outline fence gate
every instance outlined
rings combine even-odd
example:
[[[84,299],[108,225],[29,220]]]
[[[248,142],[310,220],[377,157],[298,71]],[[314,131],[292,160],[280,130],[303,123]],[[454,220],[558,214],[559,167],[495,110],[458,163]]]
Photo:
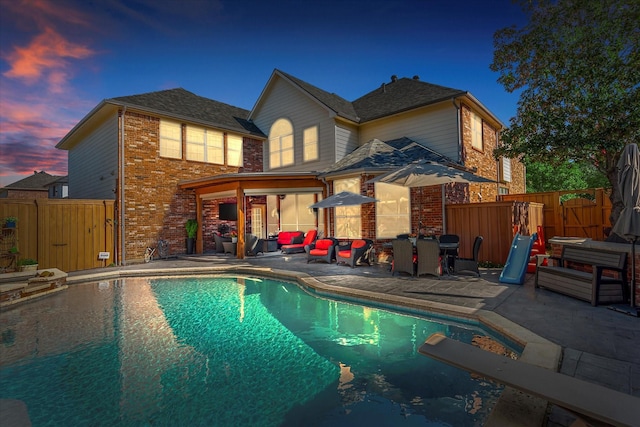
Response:
[[[563,235],[567,236],[584,237],[596,240],[600,240],[602,224],[601,218],[598,217],[598,210],[595,202],[584,198],[575,198],[562,202],[562,209],[563,226],[564,230]]]

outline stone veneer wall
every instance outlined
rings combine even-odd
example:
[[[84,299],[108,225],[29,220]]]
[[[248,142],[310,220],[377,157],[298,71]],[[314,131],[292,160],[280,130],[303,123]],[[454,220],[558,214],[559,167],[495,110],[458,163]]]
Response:
[[[244,164],[242,168],[176,159],[162,158],[159,154],[159,118],[132,112],[125,113],[125,258],[127,263],[143,261],[146,246],[156,247],[158,240],[168,241],[169,254],[184,253],[186,249],[186,233],[184,225],[187,219],[196,217],[196,205],[195,194],[191,191],[180,190],[177,185],[178,181],[187,180],[228,173],[262,171],[262,141],[255,139],[243,138]],[[204,209],[212,209],[208,201]]]

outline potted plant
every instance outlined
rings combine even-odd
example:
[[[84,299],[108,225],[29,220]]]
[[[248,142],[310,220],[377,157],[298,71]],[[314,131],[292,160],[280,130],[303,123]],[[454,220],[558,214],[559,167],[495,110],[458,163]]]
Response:
[[[3,221],[5,229],[6,228],[15,228],[18,220],[17,217],[11,216],[7,216],[9,217],[5,217]]]
[[[33,271],[37,270],[38,266],[38,261],[30,258],[26,258],[19,260],[17,264],[20,269],[20,271]]]
[[[194,251],[195,240],[197,232],[198,226],[198,222],[194,219],[190,219],[186,222],[185,226],[187,233],[187,239],[186,243],[187,247],[187,254],[192,254]]]
[[[237,243],[238,237],[237,231],[233,230],[230,233],[230,235],[232,243]]]

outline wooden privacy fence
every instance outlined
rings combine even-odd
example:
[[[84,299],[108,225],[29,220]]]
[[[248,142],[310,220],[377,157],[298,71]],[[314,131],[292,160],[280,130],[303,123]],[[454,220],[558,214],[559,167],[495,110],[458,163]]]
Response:
[[[601,241],[605,239],[604,228],[611,226],[609,219],[612,207],[606,189],[590,189],[506,195],[499,196],[499,201],[512,201],[535,202],[544,204],[544,233],[547,240],[555,236],[588,238]],[[577,195],[582,197],[576,197],[561,201],[563,197],[568,195]]]
[[[101,267],[114,263],[114,200],[87,200],[43,199],[28,200],[18,199],[0,199],[0,219],[9,216],[18,217],[18,248],[21,258],[38,259],[39,269],[56,268],[68,272]],[[109,258],[99,259],[99,252],[109,252]]]
[[[460,236],[460,256],[472,258],[472,249],[475,236],[483,236],[483,241],[479,255],[479,260],[502,264],[506,262],[514,235],[513,231],[515,226],[527,236],[537,231],[537,226],[543,225],[543,205],[539,203],[510,201],[506,202],[495,202],[446,205],[446,233],[451,234],[456,234]]]

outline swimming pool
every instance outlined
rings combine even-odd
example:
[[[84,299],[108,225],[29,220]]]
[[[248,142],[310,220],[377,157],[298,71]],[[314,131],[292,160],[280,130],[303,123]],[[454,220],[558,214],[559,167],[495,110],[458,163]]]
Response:
[[[215,277],[189,277],[181,278],[130,278],[114,281],[72,286],[64,292],[0,312],[0,397],[26,401],[33,426],[62,425],[152,425],[255,426],[340,425],[481,426],[501,393],[501,387],[416,353],[418,348],[431,333],[439,332],[468,343],[476,335],[489,335],[487,331],[472,323],[427,319],[315,296],[296,285],[272,279]]]

